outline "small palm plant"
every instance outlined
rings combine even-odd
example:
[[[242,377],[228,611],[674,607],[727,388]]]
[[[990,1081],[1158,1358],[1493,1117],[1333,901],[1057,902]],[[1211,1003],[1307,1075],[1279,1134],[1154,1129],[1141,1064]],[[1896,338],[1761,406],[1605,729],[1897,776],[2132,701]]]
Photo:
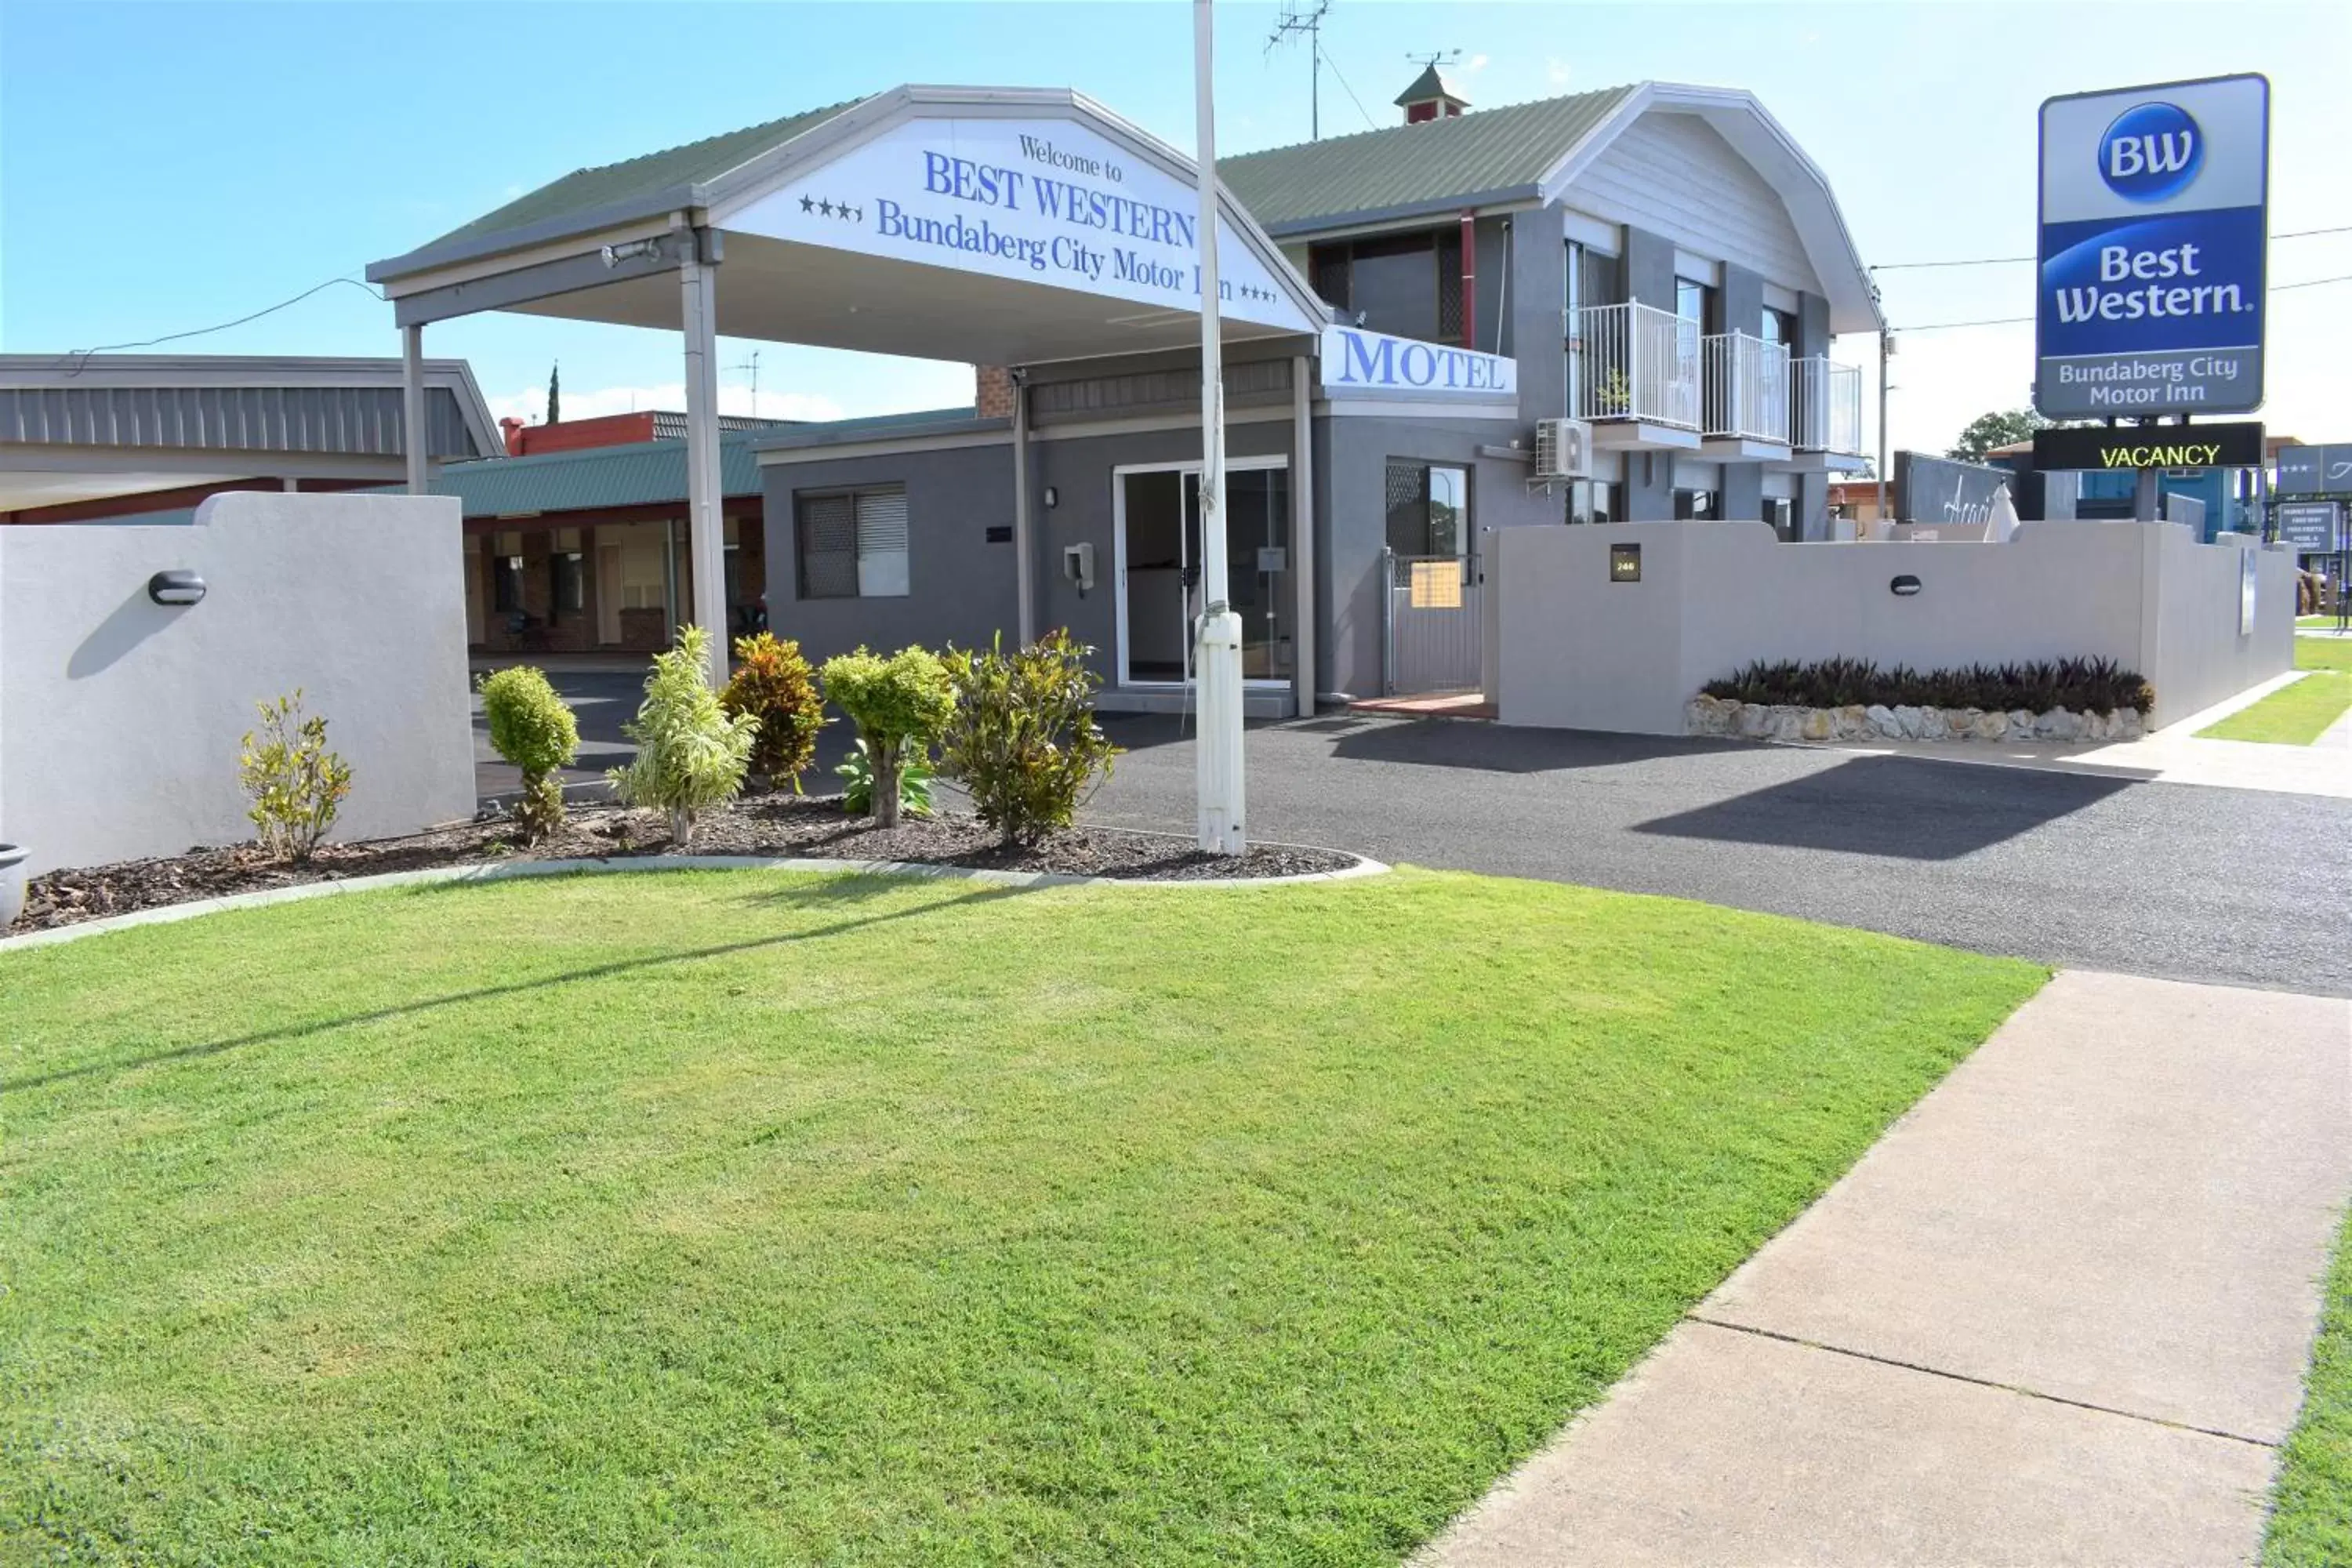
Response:
[[[625,735],[639,748],[632,763],[607,774],[618,797],[626,805],[666,812],[674,846],[688,847],[698,814],[732,799],[741,789],[761,722],[756,713],[728,713],[702,676],[707,662],[708,633],[698,626],[682,627],[674,649],[656,656],[635,721],[623,726]]]

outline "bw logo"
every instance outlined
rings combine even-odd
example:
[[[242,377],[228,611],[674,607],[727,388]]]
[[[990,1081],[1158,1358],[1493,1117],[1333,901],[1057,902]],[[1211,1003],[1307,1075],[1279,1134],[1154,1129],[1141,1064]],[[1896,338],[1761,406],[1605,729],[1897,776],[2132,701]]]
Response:
[[[2173,104],[2159,101],[2138,104],[2117,118],[2105,131],[2099,146],[2099,172],[2106,186],[2124,198],[2139,204],[2168,200],[2186,188],[2200,171],[2205,145],[2200,127],[2188,112]]]

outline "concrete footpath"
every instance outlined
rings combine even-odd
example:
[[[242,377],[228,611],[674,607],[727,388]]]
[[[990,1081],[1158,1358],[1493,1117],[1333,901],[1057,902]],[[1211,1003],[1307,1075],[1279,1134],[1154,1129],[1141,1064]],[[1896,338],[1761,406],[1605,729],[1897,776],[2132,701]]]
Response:
[[[2277,1450],[2295,1420],[2334,1232],[2352,1186],[2352,1002],[2064,972],[1895,1127],[1819,1202],[1734,1274],[1626,1379],[1415,1560],[1454,1568],[1557,1564],[2216,1564],[2251,1562],[2258,1549]]]

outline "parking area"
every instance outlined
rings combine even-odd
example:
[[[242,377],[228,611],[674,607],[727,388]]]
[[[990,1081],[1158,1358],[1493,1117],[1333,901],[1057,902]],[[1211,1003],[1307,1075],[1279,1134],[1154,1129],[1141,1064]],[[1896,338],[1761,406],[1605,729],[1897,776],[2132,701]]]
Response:
[[[1684,897],[2054,963],[2168,977],[2352,996],[2352,952],[2340,939],[2342,910],[2352,906],[2352,800],[2138,781],[2126,774],[2034,771],[1899,754],[1499,727],[1476,721],[1346,713],[1251,727],[1246,742],[1252,837],[1344,847],[1389,860]],[[1128,752],[1084,814],[1103,824],[1185,831],[1194,819],[1191,726],[1176,716],[1112,715],[1104,725]],[[553,669],[550,677],[579,713],[583,750],[569,782],[591,791],[632,752],[619,727],[635,713],[643,671],[610,667]],[[807,787],[824,793],[855,737],[838,721],[825,729]],[[515,774],[489,751],[476,701],[478,776],[485,795],[513,789]]]

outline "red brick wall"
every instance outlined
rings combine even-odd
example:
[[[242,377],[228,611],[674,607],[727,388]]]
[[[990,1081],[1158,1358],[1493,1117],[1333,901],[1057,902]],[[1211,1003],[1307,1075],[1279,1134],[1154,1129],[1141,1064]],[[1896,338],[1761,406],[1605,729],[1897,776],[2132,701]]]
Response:
[[[979,365],[974,367],[976,413],[981,418],[1011,417],[1014,408],[1014,391],[1009,369],[1002,366]]]

